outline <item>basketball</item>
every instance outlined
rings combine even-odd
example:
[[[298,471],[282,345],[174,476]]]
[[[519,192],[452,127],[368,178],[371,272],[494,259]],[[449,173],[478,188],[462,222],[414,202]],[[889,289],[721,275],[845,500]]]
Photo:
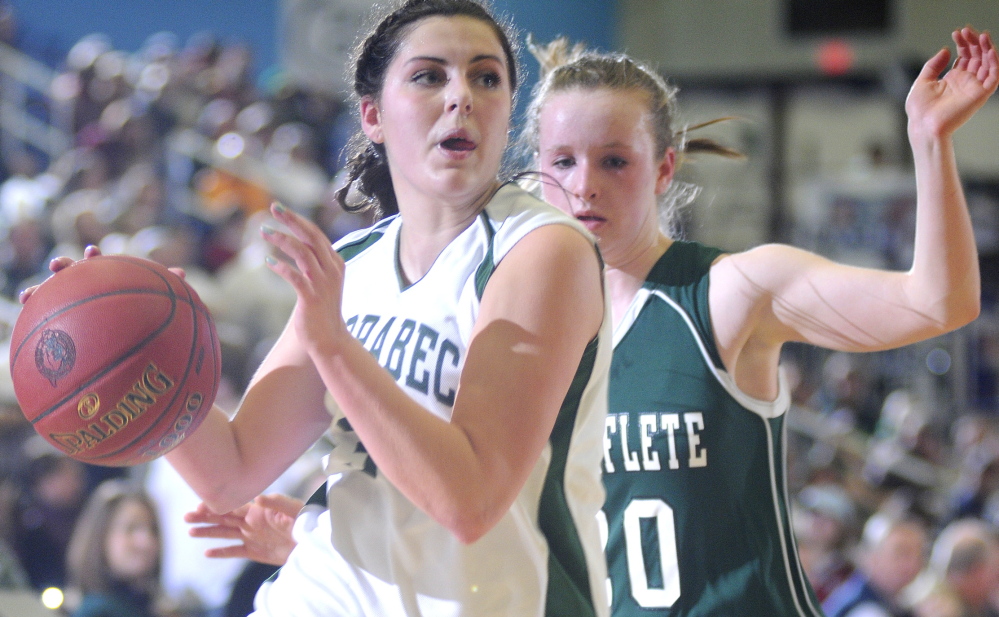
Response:
[[[15,396],[25,417],[40,435],[71,457],[84,462],[106,466],[130,466],[147,462],[168,452],[198,427],[215,399],[220,379],[221,351],[213,319],[195,291],[183,279],[155,261],[122,255],[106,255],[80,260],[49,277],[24,303],[11,334],[10,367]]]

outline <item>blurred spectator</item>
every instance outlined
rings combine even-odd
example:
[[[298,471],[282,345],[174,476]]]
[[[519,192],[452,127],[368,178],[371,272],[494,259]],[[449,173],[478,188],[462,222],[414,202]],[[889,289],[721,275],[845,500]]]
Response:
[[[962,518],[973,517],[981,518],[990,522],[995,525],[999,523],[999,451],[989,458],[975,457],[970,457],[965,465],[964,474],[967,478],[954,497],[951,510],[948,515],[948,520],[954,520]]]
[[[48,203],[60,187],[58,181],[50,174],[44,173],[42,156],[26,148],[18,148],[7,155],[5,162],[7,177],[0,186],[0,228],[7,230],[15,223],[26,218],[39,220],[43,218]]]
[[[223,369],[240,389],[244,388],[253,372],[263,358],[264,350],[269,349],[286,324],[297,298],[292,287],[266,266],[264,258],[275,253],[273,246],[261,237],[260,228],[265,221],[276,228],[281,228],[266,212],[260,212],[250,218],[245,227],[238,255],[217,271],[219,298],[240,298],[240,302],[220,302],[214,312],[223,346]]]
[[[27,574],[24,570],[17,555],[5,540],[0,539],[0,590],[25,590],[30,588],[30,583]]]
[[[830,354],[823,364],[821,385],[810,402],[812,406],[840,422],[857,429],[866,434],[873,434],[880,415],[880,400],[874,384],[873,374],[864,365],[864,358],[856,354],[835,352]]]
[[[2,294],[8,298],[16,298],[21,289],[43,271],[47,263],[46,258],[52,246],[45,226],[41,219],[29,218],[22,218],[10,226],[0,247],[0,274],[3,278]]]
[[[871,516],[865,525],[857,556],[857,569],[853,575],[832,592],[822,605],[828,617],[907,617],[911,615],[902,606],[901,593],[917,576],[926,564],[926,551],[928,543],[928,529],[921,519],[907,515],[899,516],[889,512],[879,512]]]
[[[918,589],[914,590],[914,611],[917,617],[998,617],[999,613],[994,603],[996,591],[999,587],[999,540],[993,527],[978,519],[968,518],[952,522],[941,531],[933,545],[928,575]]]
[[[850,496],[843,488],[835,484],[824,483],[807,486],[798,494],[798,508],[794,514],[795,527],[802,564],[820,602],[824,601],[831,591],[844,582],[853,572],[854,568],[847,552],[854,546],[858,521],[857,509]]]
[[[19,478],[23,475],[25,465],[22,447],[25,440],[36,434],[21,413],[14,397],[6,346],[0,346],[0,357],[5,358],[0,363],[0,589],[30,589],[30,582],[18,555],[13,548],[17,538],[17,508],[20,492]]]
[[[295,122],[286,122],[275,129],[264,153],[265,167],[268,171],[269,184],[274,192],[284,204],[300,212],[310,212],[322,203],[330,179],[317,161],[317,152],[314,133],[305,123]]]
[[[32,586],[40,590],[52,586],[63,588],[66,581],[66,552],[72,530],[83,504],[87,487],[86,471],[83,464],[62,454],[39,437],[34,437],[26,442],[23,452],[29,459],[14,523],[15,550],[27,573]]]
[[[75,527],[68,553],[68,566],[70,586],[69,598],[74,606],[70,617],[164,617],[178,615],[167,604],[160,585],[162,538],[154,504],[142,490],[121,480],[110,480],[101,484],[91,496]]]
[[[20,560],[11,543],[16,537],[14,533],[15,529],[16,504],[19,491],[16,480],[12,475],[9,468],[5,467],[0,473],[0,589],[28,589],[31,585],[27,574]],[[9,444],[1,443],[0,448],[5,447]]]
[[[969,414],[955,421],[952,438],[955,464],[958,470],[958,479],[949,496],[948,508],[944,516],[944,522],[970,517],[982,518],[999,527],[999,428],[995,419],[984,415]]]

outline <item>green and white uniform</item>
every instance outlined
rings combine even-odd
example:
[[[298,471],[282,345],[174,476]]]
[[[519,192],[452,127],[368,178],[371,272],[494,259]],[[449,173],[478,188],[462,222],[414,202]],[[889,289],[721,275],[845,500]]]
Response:
[[[693,242],[674,242],[655,266],[615,331],[608,415],[604,438],[604,474],[608,567],[612,585],[612,616],[623,617],[731,615],[741,617],[809,616],[822,614],[800,566],[790,524],[785,474],[785,417],[791,400],[783,379],[775,402],[759,401],[741,393],[723,367],[715,345],[708,304],[709,267],[722,252]]]
[[[412,504],[377,468],[343,415],[335,411],[329,438],[334,447],[326,463],[329,511],[320,506],[308,509],[296,520],[295,535],[299,544],[276,580],[266,585],[256,597],[257,614],[276,616],[510,616],[607,616],[606,568],[596,520],[604,496],[600,476],[601,436],[606,415],[607,375],[610,359],[610,320],[606,311],[603,329],[587,348],[544,451],[511,508],[494,528],[473,544],[464,545],[450,532]],[[574,220],[511,184],[501,188],[476,220],[444,249],[424,278],[406,287],[399,275],[397,250],[401,219],[397,215],[345,238],[335,246],[347,263],[342,314],[350,330],[408,394],[441,419],[449,419],[481,297],[495,267],[522,237],[545,224],[564,224],[591,236]]]

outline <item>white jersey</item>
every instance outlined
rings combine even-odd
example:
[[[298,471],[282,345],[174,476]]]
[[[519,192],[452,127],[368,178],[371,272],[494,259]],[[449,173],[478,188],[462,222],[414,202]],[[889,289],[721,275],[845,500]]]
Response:
[[[500,522],[480,539],[468,546],[414,505],[380,473],[342,414],[336,413],[328,437],[334,445],[326,466],[329,510],[307,508],[295,525],[298,546],[277,580],[261,589],[256,606],[261,614],[303,617],[307,615],[436,616],[606,616],[606,572],[596,519],[604,497],[600,473],[610,351],[610,317],[607,311],[599,337],[588,345],[547,444],[524,487]],[[502,186],[475,221],[445,248],[424,278],[406,287],[399,273],[397,251],[401,219],[397,215],[346,237],[335,246],[347,263],[342,314],[350,330],[409,395],[438,417],[449,420],[470,336],[478,314],[480,298],[496,265],[521,238],[544,224],[566,224],[590,236],[576,221],[513,185]]]

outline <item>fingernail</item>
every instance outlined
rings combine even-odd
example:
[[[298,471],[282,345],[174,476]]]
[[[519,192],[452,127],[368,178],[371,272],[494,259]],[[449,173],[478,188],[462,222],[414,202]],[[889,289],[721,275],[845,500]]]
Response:
[[[277,265],[277,261],[273,256],[267,255],[264,259],[265,263],[272,266]]]
[[[278,213],[283,213],[287,211],[287,208],[283,204],[279,202],[275,202],[273,205],[274,211]]]
[[[273,235],[276,231],[274,228],[268,225],[265,224],[261,226],[261,232],[265,235],[269,236]]]

